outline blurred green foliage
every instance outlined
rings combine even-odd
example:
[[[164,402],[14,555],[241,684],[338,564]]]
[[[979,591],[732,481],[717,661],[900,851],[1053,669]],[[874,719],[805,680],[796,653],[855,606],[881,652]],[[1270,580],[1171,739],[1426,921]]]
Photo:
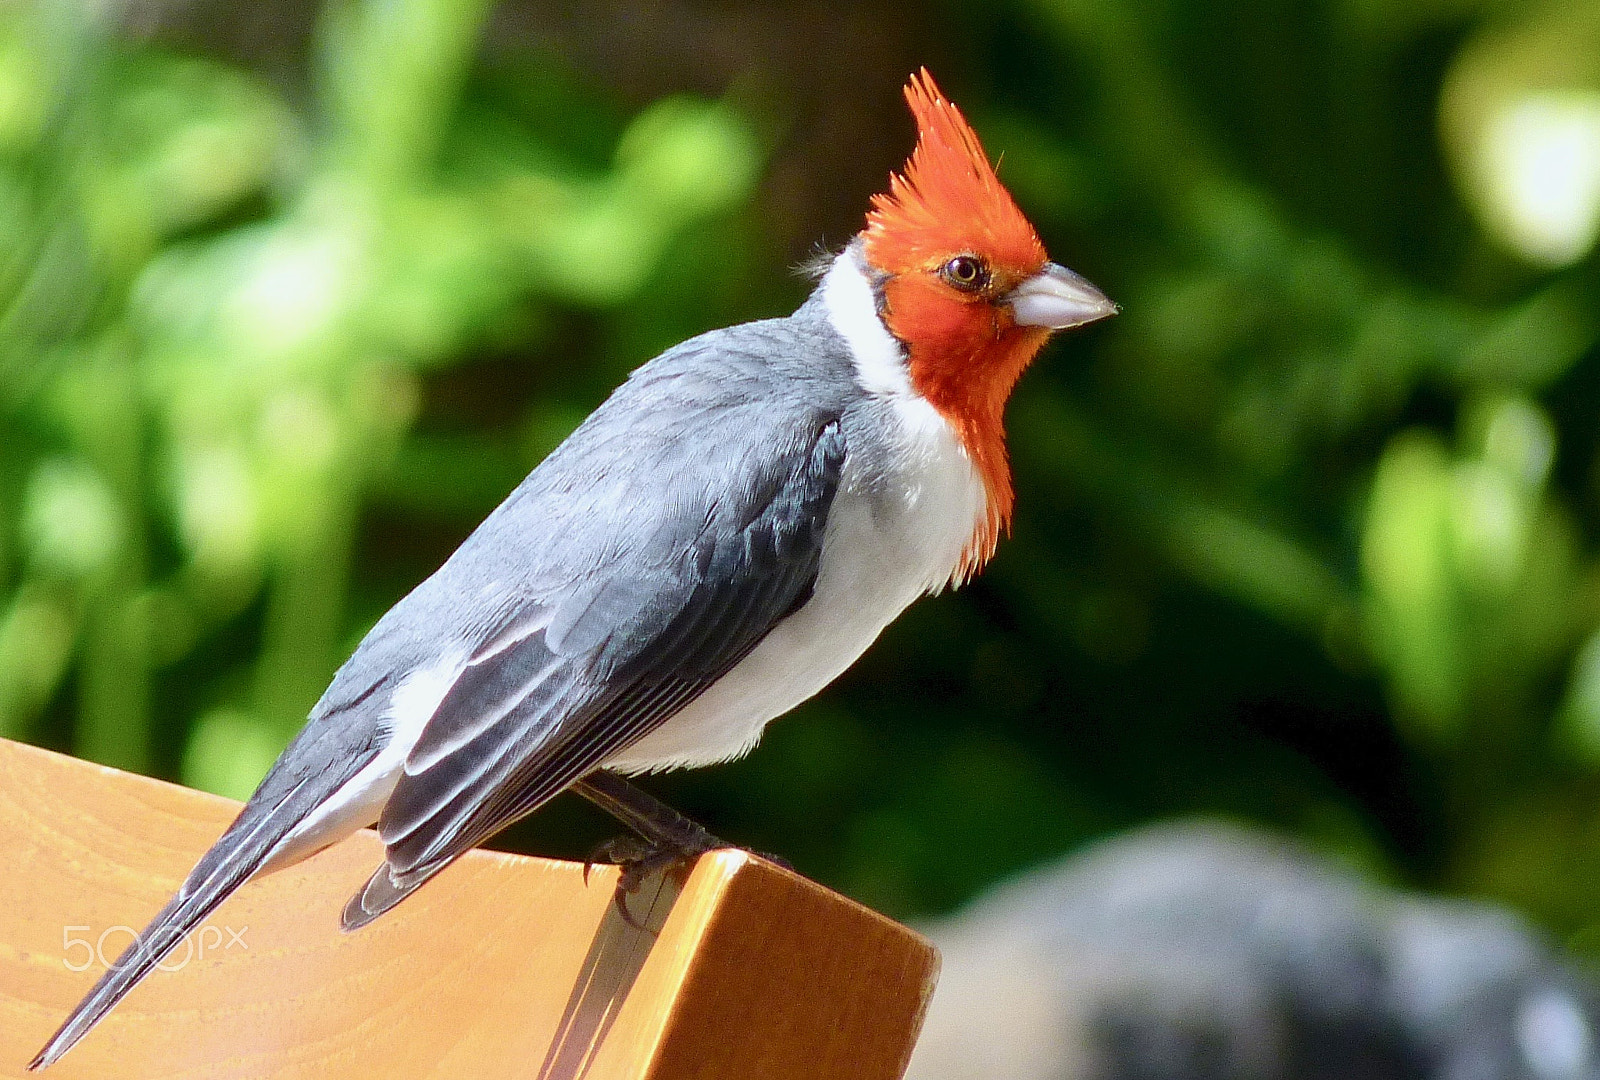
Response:
[[[36,735],[39,711],[72,683],[72,749],[98,761],[144,771],[160,766],[152,676],[212,648],[214,636],[246,618],[257,638],[244,665],[222,672],[183,739],[182,775],[203,787],[245,795],[299,723],[351,642],[347,593],[358,515],[375,489],[428,484],[405,450],[425,374],[489,340],[526,333],[534,300],[615,306],[634,295],[675,234],[749,196],[759,162],[748,126],[724,106],[685,99],[660,100],[620,131],[612,160],[596,168],[489,107],[464,111],[458,103],[487,7],[462,0],[332,7],[322,24],[317,106],[301,115],[267,86],[231,66],[128,43],[88,4],[8,7],[1,124],[8,153],[1,189],[8,231],[3,354],[7,610],[0,636],[0,731]],[[534,417],[535,441],[542,449],[552,417]]]
[[[1383,875],[1515,901],[1580,942],[1600,940],[1600,224],[1600,13],[1591,0],[1225,0],[1010,0],[994,5],[866,8],[885,33],[935,42],[934,69],[971,114],[1051,249],[1123,303],[1124,316],[1053,348],[1025,381],[1009,416],[1020,497],[1015,532],[986,576],[959,595],[920,604],[848,675],[739,765],[661,780],[668,795],[721,830],[896,914],[947,907],[1006,871],[1149,816],[1204,810],[1283,824]],[[758,76],[719,99],[661,93],[627,105],[624,73],[501,40],[485,59],[487,4],[455,0],[344,0],[318,12],[302,75],[275,79],[220,51],[135,33],[98,6],[42,2],[0,7],[0,716],[0,732],[240,796],[248,791],[364,628],[436,562],[631,366],[696,329],[789,310],[806,286],[783,272],[784,228],[822,238],[825,213],[785,220],[763,178],[799,169],[820,186],[871,191],[881,163],[788,155],[781,101]],[[581,851],[604,827],[563,801],[509,838],[540,850]],[[846,114],[899,81],[828,81],[826,55],[780,19],[772,28]],[[881,167],[910,149],[904,120]]]

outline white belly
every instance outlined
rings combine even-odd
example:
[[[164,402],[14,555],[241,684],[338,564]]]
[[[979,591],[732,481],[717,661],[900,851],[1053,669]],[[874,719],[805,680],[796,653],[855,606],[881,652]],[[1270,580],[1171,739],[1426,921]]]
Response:
[[[875,500],[864,489],[861,465],[847,457],[841,484],[830,511],[814,594],[804,607],[777,625],[749,656],[678,715],[604,764],[626,774],[703,765],[738,757],[756,744],[766,723],[814,695],[853,663],[901,611],[920,595],[946,586],[957,568],[987,505],[983,483],[950,427],[924,400],[901,398],[893,410],[902,430],[901,474],[880,485]]]

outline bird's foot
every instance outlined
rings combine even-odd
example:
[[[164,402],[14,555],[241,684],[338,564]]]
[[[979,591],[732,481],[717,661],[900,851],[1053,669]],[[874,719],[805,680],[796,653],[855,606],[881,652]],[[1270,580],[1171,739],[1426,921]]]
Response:
[[[631,925],[638,926],[627,909],[625,897],[637,891],[653,872],[688,866],[700,855],[715,849],[734,847],[620,776],[601,770],[592,773],[575,783],[573,790],[621,821],[636,834],[609,841],[595,851],[585,867],[585,881],[590,867],[601,860],[622,866],[617,895],[618,908]]]
[[[584,876],[586,884],[590,869],[598,863],[614,864],[621,868],[614,899],[619,913],[628,924],[640,930],[649,928],[635,918],[628,905],[628,897],[637,894],[649,878],[658,873],[683,873],[701,855],[708,851],[730,846],[701,829],[698,836],[684,838],[684,842],[656,842],[632,835],[623,835],[604,842],[592,852],[584,867]]]

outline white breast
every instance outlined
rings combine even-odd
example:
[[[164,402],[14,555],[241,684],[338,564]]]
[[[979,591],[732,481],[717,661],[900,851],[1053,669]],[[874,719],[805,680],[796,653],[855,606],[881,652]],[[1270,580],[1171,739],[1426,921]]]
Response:
[[[739,756],[755,745],[766,723],[812,696],[843,672],[914,599],[948,584],[986,511],[986,488],[956,434],[932,406],[912,391],[899,347],[877,319],[872,293],[850,249],[838,258],[822,284],[833,324],[852,346],[862,389],[889,402],[891,467],[869,494],[864,463],[847,452],[840,487],[830,510],[814,595],[804,607],[777,625],[743,662],[669,722],[605,763],[607,767],[630,773],[703,765]]]

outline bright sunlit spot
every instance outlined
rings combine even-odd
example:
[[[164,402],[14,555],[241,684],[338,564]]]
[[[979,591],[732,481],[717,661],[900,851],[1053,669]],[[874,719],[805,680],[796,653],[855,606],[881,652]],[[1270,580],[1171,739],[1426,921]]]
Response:
[[[1487,123],[1479,148],[1491,222],[1514,249],[1528,260],[1554,267],[1572,264],[1590,251],[1600,230],[1600,92],[1571,90],[1527,95],[1508,102]]]

